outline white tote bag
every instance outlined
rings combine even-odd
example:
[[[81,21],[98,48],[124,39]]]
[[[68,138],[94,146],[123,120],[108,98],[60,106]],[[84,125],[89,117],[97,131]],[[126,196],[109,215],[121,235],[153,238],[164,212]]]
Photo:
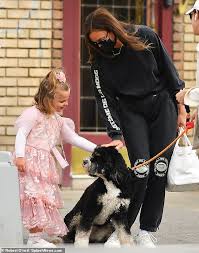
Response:
[[[195,122],[195,124],[193,136],[193,146],[192,144],[193,148],[194,149],[199,149],[199,115],[197,115]],[[199,114],[199,110],[198,108],[198,112]]]
[[[176,143],[171,159],[169,166],[167,178],[167,190],[170,191],[176,192],[181,191],[187,191],[198,190],[199,188],[199,159],[196,153],[196,151],[192,149],[192,146],[189,139],[188,138],[185,133],[182,138],[183,138],[184,144],[186,146],[179,146],[179,139]]]

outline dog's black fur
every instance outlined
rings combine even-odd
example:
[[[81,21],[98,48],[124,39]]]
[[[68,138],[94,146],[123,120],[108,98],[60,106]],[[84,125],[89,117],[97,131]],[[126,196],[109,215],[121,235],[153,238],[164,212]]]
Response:
[[[87,246],[89,242],[104,243],[115,229],[122,245],[131,245],[132,243],[130,228],[127,219],[127,211],[133,192],[133,180],[131,176],[132,172],[128,169],[122,156],[115,148],[111,147],[106,148],[104,147],[97,147],[94,151],[90,159],[84,160],[84,167],[87,167],[88,174],[91,176],[98,177],[85,191],[80,199],[73,209],[65,216],[64,220],[69,230],[68,234],[63,237],[63,240],[67,243],[74,243],[79,246]]]

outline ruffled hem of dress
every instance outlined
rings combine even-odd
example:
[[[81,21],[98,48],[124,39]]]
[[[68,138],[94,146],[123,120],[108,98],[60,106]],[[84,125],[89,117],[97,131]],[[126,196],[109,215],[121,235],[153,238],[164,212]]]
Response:
[[[57,208],[57,207],[50,205],[46,202],[42,201],[41,199],[31,198],[25,198],[21,203],[22,213],[23,223],[25,227],[29,230],[33,228],[37,227],[45,232],[50,235],[62,236],[67,234],[68,230]]]
[[[52,184],[47,183],[49,182],[42,181],[37,178],[38,177],[34,178],[24,175],[26,176],[20,176],[19,179],[20,193],[20,197],[21,201],[26,201],[28,198],[28,200],[32,198],[41,200],[44,203],[50,206],[53,206],[57,208],[62,208],[63,206],[63,202],[61,197],[61,193],[58,185]]]

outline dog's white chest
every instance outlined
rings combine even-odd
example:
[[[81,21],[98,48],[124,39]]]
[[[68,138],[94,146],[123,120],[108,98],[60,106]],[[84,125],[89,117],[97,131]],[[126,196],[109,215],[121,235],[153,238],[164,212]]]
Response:
[[[111,182],[105,182],[106,187],[108,192],[98,198],[98,202],[103,205],[103,207],[101,212],[95,219],[95,223],[100,224],[104,224],[110,215],[114,213],[117,209],[118,210],[121,205],[129,205],[129,203],[130,201],[125,199],[119,198],[118,197],[121,192],[120,189],[116,188]]]

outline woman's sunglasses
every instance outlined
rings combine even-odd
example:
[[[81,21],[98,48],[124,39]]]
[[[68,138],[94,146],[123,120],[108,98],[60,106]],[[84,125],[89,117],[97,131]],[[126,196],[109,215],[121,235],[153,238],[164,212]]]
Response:
[[[98,47],[101,47],[101,43],[106,40],[107,40],[108,36],[108,30],[106,34],[103,38],[102,38],[97,41],[93,42],[92,40],[91,43]]]

